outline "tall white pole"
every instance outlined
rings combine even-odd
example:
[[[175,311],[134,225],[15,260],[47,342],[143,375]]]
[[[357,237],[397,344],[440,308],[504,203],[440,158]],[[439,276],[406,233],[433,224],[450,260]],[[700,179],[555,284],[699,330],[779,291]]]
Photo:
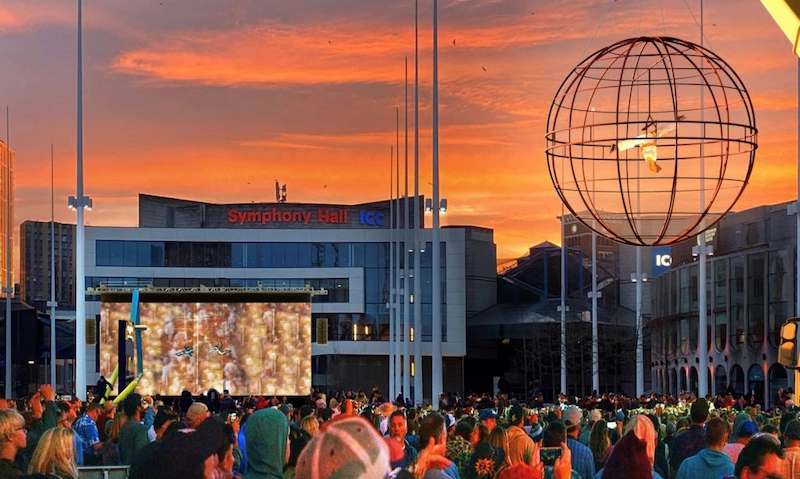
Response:
[[[75,380],[75,396],[85,400],[87,382],[86,373],[86,357],[85,272],[84,208],[86,199],[83,190],[83,136],[82,123],[83,119],[82,104],[82,17],[81,4],[82,0],[78,0],[78,37],[77,70],[77,187],[77,203],[76,207],[77,217],[76,240],[76,348],[75,365],[76,369]]]
[[[635,353],[636,369],[636,396],[637,398],[644,393],[644,374],[643,369],[644,365],[643,358],[643,336],[642,307],[643,285],[644,280],[641,269],[641,246],[636,246],[636,288],[635,292],[636,296],[636,349]]]
[[[561,302],[559,307],[560,315],[560,392],[567,394],[567,379],[566,340],[566,314],[567,308],[566,304],[567,284],[567,248],[565,238],[565,218],[564,209],[562,203],[561,228]]]
[[[421,303],[421,278],[420,274],[421,264],[421,246],[420,227],[423,223],[419,194],[419,84],[418,79],[419,73],[418,62],[418,0],[415,0],[415,64],[414,107],[414,229],[414,361],[415,368],[414,385],[414,405],[421,405],[423,397],[422,352],[421,348],[422,336]]]
[[[54,194],[54,157],[53,144],[51,144],[51,244],[50,283],[50,300],[47,305],[50,307],[50,382],[56,388],[56,358],[57,354],[56,335],[56,308],[57,304],[55,300],[55,249]]]
[[[404,219],[403,252],[405,277],[403,287],[403,311],[404,315],[403,322],[403,391],[404,399],[410,397],[410,362],[409,353],[410,331],[410,311],[411,259],[410,252],[412,245],[410,238],[409,181],[408,173],[409,169],[408,132],[408,57],[405,57],[405,84],[404,91],[405,95],[404,116],[405,125],[404,186]]]
[[[439,181],[439,151],[438,124],[439,120],[438,109],[438,0],[433,0],[433,79],[432,106],[433,110],[432,131],[432,185],[433,193],[432,204],[433,214],[432,237],[432,359],[432,373],[431,377],[432,385],[431,393],[433,406],[438,408],[438,395],[443,392],[442,369],[441,297],[440,244],[440,210]]]
[[[708,352],[706,284],[707,256],[708,251],[706,243],[705,231],[699,235],[698,275],[698,313],[699,317],[698,334],[698,354],[699,358],[698,377],[698,397],[705,397],[708,393]],[[704,147],[703,142],[700,142],[700,211],[705,211],[705,170]],[[701,86],[700,99],[700,115],[702,132],[700,137],[705,137],[704,111],[704,87]],[[700,25],[701,41],[699,45],[703,46],[703,27],[704,19],[703,0],[700,4]]]
[[[597,282],[597,234],[593,229],[592,234],[592,389],[599,394],[599,346],[598,323],[598,306],[597,301],[598,297]]]
[[[6,230],[7,228],[5,257],[6,269],[6,278],[4,291],[6,295],[6,310],[5,317],[6,321],[5,376],[5,398],[12,398],[12,356],[11,339],[12,341],[11,329],[12,317],[11,298],[13,291],[11,272],[11,255],[12,247],[11,234],[12,232],[11,207],[13,182],[12,179],[12,155],[10,145],[10,118],[8,105],[6,111],[7,129],[6,136]]]
[[[395,354],[396,345],[395,340],[395,324],[396,320],[395,297],[395,264],[394,251],[395,233],[394,188],[393,184],[394,180],[394,145],[390,145],[390,246],[389,250],[390,256],[389,300],[389,384],[388,399],[393,400],[395,396],[396,383]]]
[[[396,239],[394,248],[395,248],[395,303],[396,308],[395,317],[395,353],[396,357],[395,362],[396,371],[395,388],[396,386],[395,396],[390,398],[393,402],[397,395],[401,393],[402,381],[402,331],[401,326],[402,312],[404,305],[400,302],[403,296],[402,285],[401,253],[403,244],[403,234],[400,229],[401,220],[400,211],[400,178],[399,159],[400,155],[399,142],[399,108],[396,108],[396,140],[395,149],[397,153],[395,156],[395,188],[396,198],[395,203],[396,207],[395,222]]]

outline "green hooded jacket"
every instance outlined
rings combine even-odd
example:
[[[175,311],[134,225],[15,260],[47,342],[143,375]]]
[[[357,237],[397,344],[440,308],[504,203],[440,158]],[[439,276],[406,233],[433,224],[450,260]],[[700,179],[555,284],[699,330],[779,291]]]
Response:
[[[285,461],[289,426],[286,416],[276,408],[266,408],[256,412],[248,418],[245,430],[245,435],[248,461],[244,479],[282,479]]]

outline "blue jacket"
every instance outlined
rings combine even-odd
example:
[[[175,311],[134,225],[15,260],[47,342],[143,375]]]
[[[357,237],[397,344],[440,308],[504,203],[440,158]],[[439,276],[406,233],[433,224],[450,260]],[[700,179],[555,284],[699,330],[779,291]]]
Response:
[[[734,473],[734,465],[728,456],[722,452],[706,448],[702,450],[696,455],[685,459],[679,468],[676,479],[715,479]]]

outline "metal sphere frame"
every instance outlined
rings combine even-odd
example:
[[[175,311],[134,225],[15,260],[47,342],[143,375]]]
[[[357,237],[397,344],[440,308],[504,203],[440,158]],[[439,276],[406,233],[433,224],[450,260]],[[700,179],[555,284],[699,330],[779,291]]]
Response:
[[[708,49],[690,42],[670,37],[638,37],[623,40],[599,50],[585,59],[566,77],[556,94],[549,111],[546,138],[546,153],[551,180],[559,197],[575,218],[597,233],[620,243],[639,246],[669,245],[693,237],[715,225],[733,207],[743,193],[753,169],[757,144],[757,132],[752,101],[741,79],[727,63]]]

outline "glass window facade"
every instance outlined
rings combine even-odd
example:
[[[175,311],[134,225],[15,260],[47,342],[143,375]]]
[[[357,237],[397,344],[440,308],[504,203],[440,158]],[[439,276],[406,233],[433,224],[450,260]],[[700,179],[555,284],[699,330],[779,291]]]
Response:
[[[333,243],[329,242],[302,243],[298,242],[276,242],[272,243],[96,240],[95,266],[207,268],[313,268],[359,267],[364,269],[365,313],[329,314],[316,314],[312,317],[327,317],[329,321],[329,340],[388,340],[389,328],[389,311],[387,307],[392,286],[390,282],[390,243],[384,242]],[[220,278],[148,278],[86,277],[86,287],[97,286],[101,283],[120,283],[124,281],[152,284],[157,287],[228,286],[302,286],[308,283],[313,289],[325,288],[330,294],[313,297],[312,303],[345,303],[350,301],[350,286],[348,278],[268,279]],[[432,340],[432,245],[430,241],[421,255],[421,286],[422,326],[421,339],[428,342]],[[442,261],[440,286],[442,293],[442,340],[447,341],[446,290],[447,277],[445,261]],[[446,243],[441,242],[441,258],[446,258]],[[400,268],[404,267],[405,255],[401,253]],[[413,288],[414,278],[408,278],[408,287]],[[312,321],[312,330],[316,329],[316,321]]]

